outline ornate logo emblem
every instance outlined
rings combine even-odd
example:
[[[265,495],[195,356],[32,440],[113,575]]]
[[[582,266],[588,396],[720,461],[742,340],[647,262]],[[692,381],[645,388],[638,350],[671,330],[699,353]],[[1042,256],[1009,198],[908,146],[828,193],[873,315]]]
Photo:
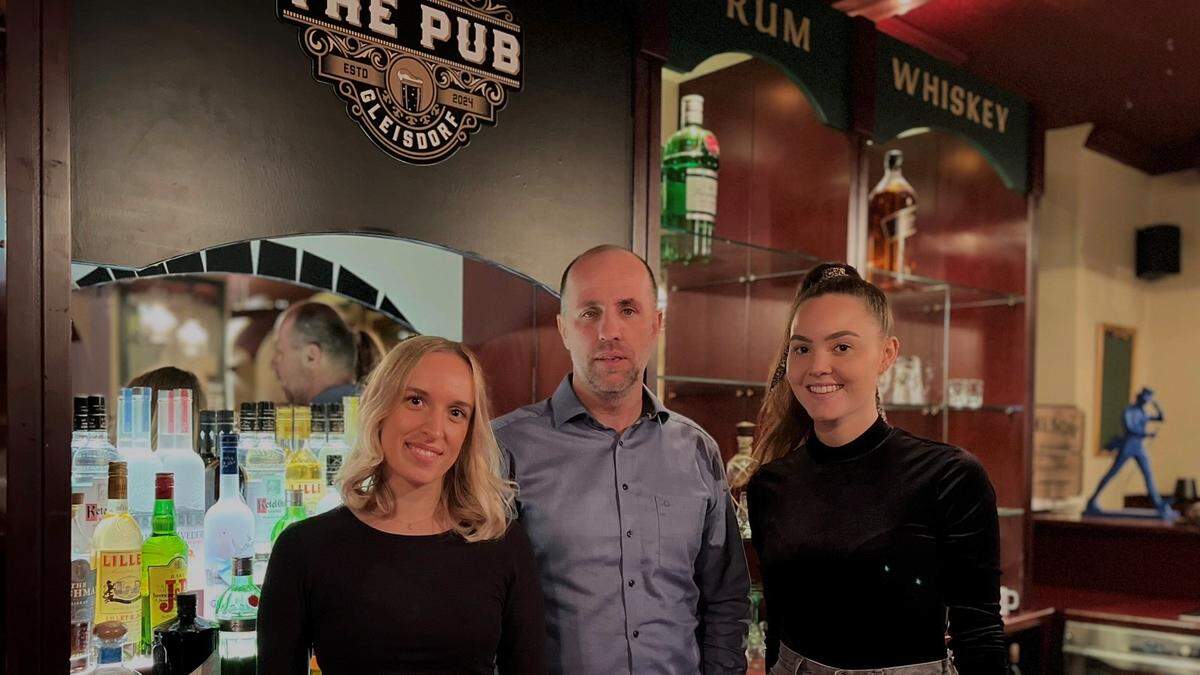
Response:
[[[347,111],[376,145],[399,160],[416,164],[431,164],[444,160],[465,145],[482,124],[495,125],[497,111],[505,106],[509,90],[518,91],[522,85],[522,33],[511,11],[496,0],[276,0],[280,19],[303,27],[299,37],[303,49],[313,58],[314,77],[332,85],[347,105]]]

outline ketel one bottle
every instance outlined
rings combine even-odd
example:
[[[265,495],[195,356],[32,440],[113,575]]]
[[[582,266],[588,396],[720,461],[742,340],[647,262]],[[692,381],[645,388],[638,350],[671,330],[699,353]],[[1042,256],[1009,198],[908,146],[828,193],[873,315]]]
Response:
[[[174,480],[172,473],[157,473],[155,479],[155,503],[152,521],[152,534],[142,545],[142,632],[139,652],[149,653],[154,628],[174,618],[177,612],[176,597],[187,587],[189,554],[187,543],[176,531],[174,502],[173,498]]]

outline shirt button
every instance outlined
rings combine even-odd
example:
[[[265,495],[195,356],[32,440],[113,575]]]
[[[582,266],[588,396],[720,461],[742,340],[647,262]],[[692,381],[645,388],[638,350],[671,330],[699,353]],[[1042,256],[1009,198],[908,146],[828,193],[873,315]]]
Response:
[[[627,539],[628,538],[632,537],[632,530],[627,530],[626,535]]]
[[[635,585],[635,580],[631,579],[629,579],[628,582],[628,586],[630,587],[634,587]]]
[[[623,440],[619,441],[618,440],[618,445],[621,446],[623,446]]]
[[[670,501],[668,500],[664,500],[663,503],[664,507],[670,507]]]
[[[629,487],[627,483],[623,483],[621,487],[622,487],[622,490],[627,491],[628,491]]]
[[[632,635],[635,639],[639,637],[640,633],[636,630],[632,632]]]

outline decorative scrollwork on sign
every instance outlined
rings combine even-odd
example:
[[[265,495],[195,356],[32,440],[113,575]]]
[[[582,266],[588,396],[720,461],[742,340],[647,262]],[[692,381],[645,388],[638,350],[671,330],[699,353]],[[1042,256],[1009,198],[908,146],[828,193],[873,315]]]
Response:
[[[323,11],[312,10],[304,0],[277,0],[280,19],[303,26],[299,42],[312,59],[315,78],[331,85],[346,105],[347,112],[377,146],[402,161],[424,165],[444,160],[468,143],[472,134],[485,125],[495,125],[497,112],[505,106],[509,92],[521,90],[522,32],[511,11],[500,0],[399,0],[389,19],[394,26],[374,24],[365,27],[344,17],[333,19]],[[420,26],[419,35],[392,29],[404,25]],[[456,30],[471,30],[471,37],[465,40],[451,33]],[[423,13],[432,11],[433,21],[421,21]],[[488,52],[480,55],[473,46],[483,45]],[[480,31],[492,33],[479,39]]]

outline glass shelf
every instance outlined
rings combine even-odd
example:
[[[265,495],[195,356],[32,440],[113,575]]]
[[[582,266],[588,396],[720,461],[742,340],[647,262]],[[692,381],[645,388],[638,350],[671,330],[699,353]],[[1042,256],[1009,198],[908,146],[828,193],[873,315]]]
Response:
[[[915,294],[929,294],[940,293],[944,297],[939,301],[931,299],[923,310],[927,312],[941,312],[948,306],[951,311],[955,310],[991,307],[1011,307],[1025,303],[1025,296],[982,289],[911,274],[904,274],[868,267],[868,278],[892,297],[903,297]]]
[[[709,237],[706,242],[709,251],[707,256],[686,262],[664,262],[663,267],[663,280],[670,292],[752,283],[765,280],[796,278],[796,286],[807,271],[820,262],[821,258],[796,251],[782,250],[716,237]],[[662,230],[662,238],[677,250],[694,248],[697,237],[691,234]]]
[[[1023,508],[1015,507],[997,507],[998,516],[1002,518],[1007,517],[1012,517],[1023,516],[1027,511]]]

